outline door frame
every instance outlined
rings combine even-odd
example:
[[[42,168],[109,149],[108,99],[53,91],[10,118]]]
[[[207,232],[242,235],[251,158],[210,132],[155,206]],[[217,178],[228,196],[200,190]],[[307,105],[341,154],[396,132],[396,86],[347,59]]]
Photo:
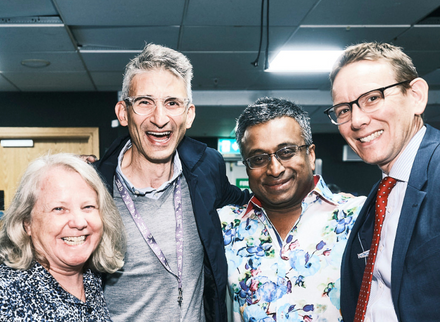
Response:
[[[99,158],[99,127],[0,127],[0,139],[45,139],[54,138],[77,139],[87,139],[89,150],[93,154]]]

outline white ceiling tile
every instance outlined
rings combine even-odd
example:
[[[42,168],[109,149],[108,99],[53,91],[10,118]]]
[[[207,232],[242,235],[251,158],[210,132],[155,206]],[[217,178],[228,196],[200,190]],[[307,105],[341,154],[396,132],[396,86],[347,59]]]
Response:
[[[415,27],[411,28],[404,33],[400,35],[393,41],[395,45],[402,46],[407,51],[428,51],[430,52],[435,51],[440,52],[440,25],[433,26],[432,24],[427,26],[419,27]]]
[[[138,54],[136,53],[104,53],[80,53],[89,71],[94,72],[100,71],[101,72],[117,72],[122,75],[128,62]]]
[[[141,50],[144,46],[146,42],[160,44],[177,50],[178,39],[180,26],[172,26],[170,27],[73,27],[72,32],[79,45],[81,45],[83,49],[88,49],[88,47],[96,47],[104,49],[128,49]]]
[[[222,1],[214,0],[190,0],[187,15],[184,25],[189,26],[195,26],[199,25],[204,26],[260,26],[261,16],[261,1],[249,0],[226,0]],[[314,1],[306,0],[279,0],[270,2],[269,15],[269,22],[270,26],[294,26],[299,24],[307,13],[314,5]],[[264,22],[266,25],[266,2],[264,8]]]
[[[66,24],[72,25],[95,26],[154,26],[179,25],[182,19],[184,6],[185,1],[179,0],[124,0],[123,2],[115,0],[56,0],[58,6]]]
[[[413,24],[417,22],[439,6],[438,0],[425,0],[421,1],[403,0],[372,0],[364,1],[342,0],[330,0],[326,1],[320,1],[318,6],[306,17],[302,24],[333,25],[385,25],[408,24]]]
[[[12,83],[22,91],[73,91],[90,91],[94,91],[95,89],[87,73],[83,72],[72,72],[34,73],[6,72],[2,74]]]
[[[39,1],[31,0],[14,0],[12,1],[0,1],[0,18],[23,17],[34,16],[52,16],[57,15],[57,12],[53,5],[51,0],[37,0]]]
[[[211,26],[209,27],[183,27],[182,38],[179,49],[183,51],[218,51],[231,52],[250,51],[257,52],[259,47],[260,35],[260,27],[212,26]],[[293,28],[283,27],[275,27],[270,28],[269,39],[270,47],[272,50],[285,43],[293,31]],[[266,41],[265,37],[262,49],[264,51]]]
[[[0,27],[0,53],[15,52],[48,52],[69,51],[76,50],[76,48],[69,37],[68,33],[64,27]]]
[[[283,48],[283,50],[299,50],[322,49],[343,49],[347,46],[366,41],[375,41],[390,42],[398,35],[407,30],[407,28],[399,27],[388,28],[380,27],[330,27],[326,28],[310,27],[301,27],[288,41]]]
[[[15,53],[0,55],[0,71],[6,72],[39,73],[67,71],[85,71],[84,65],[81,60],[77,52],[21,52]],[[35,68],[27,67],[22,64],[22,61],[34,59],[47,61],[51,64],[46,67],[42,68]]]

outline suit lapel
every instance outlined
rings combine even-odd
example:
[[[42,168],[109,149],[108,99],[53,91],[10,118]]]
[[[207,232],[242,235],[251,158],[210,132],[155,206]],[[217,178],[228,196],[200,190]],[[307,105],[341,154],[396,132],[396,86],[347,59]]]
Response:
[[[417,189],[409,185],[408,186],[403,204],[395,239],[392,260],[392,270],[391,279],[393,304],[397,307],[398,297],[402,280],[403,269],[407,251],[409,246],[421,205],[427,193]]]
[[[343,255],[341,270],[341,296],[340,300],[342,313],[345,321],[352,321],[354,318],[355,310],[361,284],[365,263],[367,257],[359,259],[358,255],[369,249],[371,242],[373,226],[371,222],[371,217],[374,219],[374,214],[371,216],[371,206],[373,203],[373,209],[378,184],[377,183],[371,191],[353,227]],[[371,227],[369,237],[365,230],[370,229],[363,226],[367,226]]]
[[[392,295],[394,306],[398,308],[398,300],[402,282],[403,270],[407,252],[410,244],[415,226],[420,212],[421,206],[426,195],[426,191],[423,190],[428,180],[428,169],[430,160],[432,155],[439,144],[439,138],[437,133],[433,133],[432,129],[428,124],[427,130],[420,146],[413,164],[404,199],[397,229],[392,258],[392,273],[391,275]],[[399,319],[401,318],[398,309],[396,309]]]
[[[380,179],[374,186],[370,192],[366,200],[355,224],[351,233],[356,243],[360,243],[360,248],[365,251],[369,250],[371,243],[373,233],[374,225],[374,207],[377,191],[379,185]]]

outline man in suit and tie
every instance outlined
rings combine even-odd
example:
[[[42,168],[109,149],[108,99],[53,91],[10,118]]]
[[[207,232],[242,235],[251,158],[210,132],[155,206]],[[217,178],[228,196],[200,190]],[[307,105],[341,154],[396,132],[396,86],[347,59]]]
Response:
[[[368,197],[350,236],[342,262],[341,299],[341,308],[344,321],[440,321],[437,306],[440,300],[440,197],[440,131],[424,124],[422,116],[428,102],[428,85],[418,74],[410,58],[398,47],[384,43],[363,43],[347,48],[331,72],[333,106],[325,111],[350,146],[366,163],[378,165],[383,173],[384,181],[375,185]]]

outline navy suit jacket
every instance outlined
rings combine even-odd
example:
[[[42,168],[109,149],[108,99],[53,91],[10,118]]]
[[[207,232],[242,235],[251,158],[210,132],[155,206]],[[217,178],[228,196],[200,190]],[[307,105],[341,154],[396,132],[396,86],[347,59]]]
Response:
[[[185,136],[177,148],[182,163],[183,173],[188,184],[194,214],[200,238],[204,248],[205,283],[204,294],[206,321],[227,321],[227,316],[225,300],[227,283],[227,264],[224,252],[224,245],[220,221],[216,209],[229,204],[246,204],[250,198],[248,190],[242,191],[237,187],[230,184],[226,176],[226,170],[223,158],[218,152],[202,143]],[[109,191],[113,194],[113,180],[116,169],[118,156],[129,138],[128,136],[116,140],[108,150],[103,158],[97,163],[96,167],[107,184]]]
[[[427,130],[418,151],[411,171],[398,225],[392,257],[391,282],[392,301],[399,321],[440,321],[440,312],[438,308],[440,301],[440,147],[440,131],[427,125]],[[374,221],[374,206],[378,183],[373,188],[364,205],[354,226],[347,244],[342,262],[341,279],[341,310],[345,322],[353,321],[364,269],[367,259],[358,259],[358,254],[369,249],[371,243]]]

